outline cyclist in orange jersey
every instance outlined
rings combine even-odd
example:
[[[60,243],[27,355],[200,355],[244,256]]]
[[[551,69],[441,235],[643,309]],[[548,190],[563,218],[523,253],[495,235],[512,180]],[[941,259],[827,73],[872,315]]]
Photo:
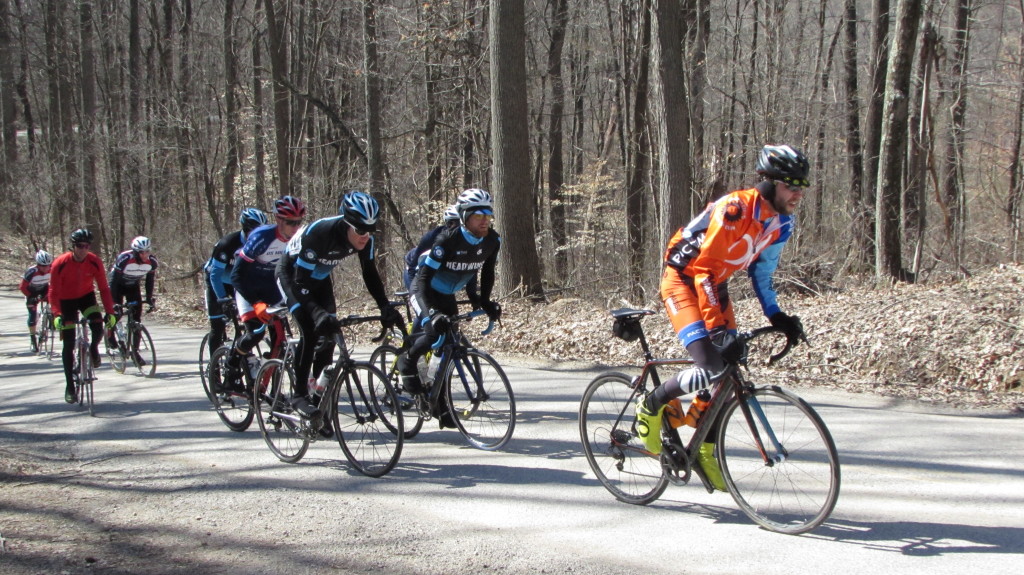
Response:
[[[661,448],[660,430],[663,408],[670,400],[705,388],[725,368],[725,359],[733,360],[739,351],[735,336],[737,327],[728,289],[728,280],[738,270],[746,269],[763,312],[772,325],[782,329],[794,344],[803,332],[799,320],[781,311],[771,282],[782,248],[791,235],[794,222],[793,216],[808,185],[809,162],[802,152],[788,145],[767,145],[759,153],[756,170],[762,180],[752,188],[735,191],[714,202],[672,237],[665,252],[665,265],[661,285],[661,295],[674,330],[694,361],[694,366],[675,375],[638,402],[638,431],[650,452],[659,453]]]

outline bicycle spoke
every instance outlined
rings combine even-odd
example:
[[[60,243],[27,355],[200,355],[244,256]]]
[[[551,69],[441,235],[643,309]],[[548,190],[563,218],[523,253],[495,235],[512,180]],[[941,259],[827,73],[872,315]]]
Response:
[[[469,348],[451,364],[442,381],[447,383],[447,396],[449,412],[458,429],[474,447],[486,450],[495,450],[501,448],[511,439],[515,426],[516,409],[513,391],[505,373],[494,359],[482,351]]]
[[[334,408],[332,414],[335,432],[340,446],[349,462],[360,472],[372,477],[379,477],[387,473],[396,465],[401,453],[404,439],[403,418],[402,410],[394,408],[398,405],[398,398],[388,379],[375,367],[369,363],[355,362],[352,366],[345,369],[334,391]]]

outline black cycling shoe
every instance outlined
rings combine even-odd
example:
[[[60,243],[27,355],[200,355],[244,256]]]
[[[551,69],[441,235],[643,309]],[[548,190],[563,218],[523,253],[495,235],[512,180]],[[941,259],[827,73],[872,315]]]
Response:
[[[101,357],[98,350],[95,351],[91,351],[91,357],[92,365],[94,369],[101,367]]]
[[[291,400],[292,408],[303,417],[310,419],[314,419],[320,417],[320,411],[310,400],[302,395]]]
[[[71,404],[75,403],[77,400],[77,398],[74,387],[66,387],[65,394],[64,398],[65,398],[66,403]]]
[[[450,412],[446,411],[438,417],[439,427],[442,429],[447,428],[451,428],[456,429],[457,427],[453,417]]]
[[[407,392],[413,394],[421,394],[427,391],[424,387],[418,374],[407,375],[403,373],[402,378],[402,388]]]

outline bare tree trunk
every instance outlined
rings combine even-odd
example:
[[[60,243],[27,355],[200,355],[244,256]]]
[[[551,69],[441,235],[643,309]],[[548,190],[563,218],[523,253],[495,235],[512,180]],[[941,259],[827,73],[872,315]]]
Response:
[[[551,38],[548,53],[548,76],[551,81],[552,99],[549,120],[548,189],[551,212],[551,227],[555,253],[555,265],[554,276],[560,283],[568,279],[568,260],[567,229],[564,188],[564,155],[563,151],[565,102],[565,90],[562,72],[562,57],[569,17],[567,0],[548,0],[552,13]]]
[[[1011,227],[1012,259],[1015,263],[1020,261],[1019,251],[1022,227],[1021,212],[1024,201],[1024,179],[1022,175],[1021,153],[1024,148],[1024,96],[1024,59],[1020,59],[1017,66],[1017,104],[1014,120],[1013,145],[1011,151],[1011,163],[1009,169],[1010,178],[1007,205],[1007,217]],[[1024,26],[1021,26],[1018,42],[1018,50],[1024,51]],[[1024,15],[1024,0],[1018,0],[1018,6]]]
[[[0,189],[7,195],[11,182],[11,176],[18,159],[15,124],[16,120],[14,66],[14,48],[10,33],[12,23],[8,0],[0,0],[0,87],[0,109],[3,114],[0,118],[3,128],[0,138],[3,142],[5,167],[0,172]]]
[[[629,133],[629,161],[627,165],[626,212],[627,228],[627,240],[629,247],[629,287],[631,299],[641,301],[644,296],[645,264],[647,257],[645,253],[645,222],[647,221],[645,179],[650,168],[650,158],[648,154],[650,128],[648,121],[648,105],[650,58],[646,56],[649,52],[652,38],[651,10],[648,2],[642,0],[640,14],[640,44],[636,47],[637,61],[635,96],[633,103],[631,129]]]
[[[863,220],[859,218],[854,221],[855,242],[867,248],[862,254],[876,253],[871,229],[878,226],[874,219],[880,217],[875,211],[877,200],[875,196],[879,171],[879,158],[882,139],[883,106],[886,99],[885,91],[888,73],[890,13],[890,0],[873,0],[871,23],[873,21],[869,67],[871,74],[871,86],[868,104],[865,132],[864,155],[866,159],[863,190],[864,196],[859,207],[865,216]]]
[[[391,206],[384,201],[386,184],[385,179],[385,163],[381,129],[382,116],[379,62],[377,48],[376,0],[363,0],[363,18],[365,85],[367,128],[367,155],[370,191],[382,206]],[[386,252],[382,251],[377,258],[377,267],[383,279],[387,280]],[[380,233],[380,245],[387,245],[387,229],[382,227]],[[392,214],[397,221],[401,214]]]
[[[911,268],[911,276],[916,278],[919,272],[927,221],[927,176],[933,147],[931,101],[931,86],[937,58],[936,49],[939,39],[938,31],[928,18],[924,26],[918,69],[917,93],[911,101],[909,127],[908,165],[906,171],[904,206],[904,225],[907,237],[914,237],[914,256]]]
[[[255,188],[257,207],[262,210],[268,209],[270,205],[266,193],[265,128],[263,121],[264,117],[263,78],[263,68],[261,56],[261,34],[257,25],[253,29],[253,38],[251,54],[253,76],[252,80],[253,104],[252,114],[254,118],[253,136]],[[261,3],[257,1],[254,6],[254,22],[259,22],[261,13],[263,12]]]
[[[907,140],[909,91],[913,59],[922,8],[922,0],[898,0],[896,24],[893,43],[890,51],[884,105],[876,206],[876,277],[880,284],[903,278],[901,254],[900,223],[900,206],[902,182],[902,172]]]
[[[966,213],[967,207],[963,173],[965,140],[965,121],[967,102],[967,85],[966,70],[968,59],[970,36],[970,15],[973,4],[972,0],[958,0],[957,5],[953,44],[954,48],[951,62],[949,98],[952,102],[950,113],[950,122],[946,138],[946,152],[942,170],[943,186],[942,196],[946,219],[945,224],[947,238],[951,247],[954,265],[961,270],[963,266],[963,253],[965,246]]]
[[[278,181],[278,196],[289,195],[292,191],[290,140],[291,133],[290,112],[290,93],[287,86],[287,45],[285,34],[284,6],[272,0],[264,0],[264,11],[268,26],[271,67],[273,82],[275,137],[277,153]]]
[[[71,82],[71,69],[69,58],[73,51],[67,42],[69,36],[65,19],[66,3],[60,0],[47,0],[44,15],[44,28],[46,40],[46,53],[49,106],[48,132],[49,140],[48,147],[50,162],[55,174],[61,174],[54,182],[57,207],[61,217],[70,216],[70,226],[75,227],[82,225],[83,214],[75,160],[76,156],[72,140],[73,123],[72,116],[74,97]]]
[[[652,66],[657,72],[653,74],[652,91],[652,116],[657,132],[659,178],[657,198],[661,210],[658,228],[660,239],[659,245],[665,245],[676,228],[688,221],[692,214],[692,167],[690,163],[689,126],[689,111],[683,79],[679,0],[654,0],[654,17],[652,23]]]
[[[504,245],[516,247],[501,252],[501,283],[506,293],[522,286],[526,297],[542,301],[544,297],[532,210],[533,196],[530,186],[528,115],[526,96],[525,13],[524,0],[491,0],[489,20],[492,37],[490,47],[492,126],[492,143],[494,167],[494,187],[502,225],[501,232],[505,238]]]
[[[80,64],[81,68],[80,85],[82,107],[80,133],[82,156],[82,190],[84,206],[85,224],[95,233],[101,246],[107,246],[106,227],[103,222],[98,193],[96,126],[96,74],[94,36],[93,7],[91,0],[82,0],[79,5],[80,29]]]
[[[215,228],[217,237],[224,236],[225,225],[231,222],[236,210],[234,194],[234,187],[239,165],[239,113],[237,99],[237,93],[239,85],[237,60],[235,4],[234,0],[224,0],[223,28],[224,32],[223,42],[225,74],[225,120],[224,127],[226,134],[225,167],[222,179],[222,199],[219,213],[215,202],[216,194],[206,194],[209,212]]]
[[[858,84],[857,47],[857,17],[856,0],[845,0],[844,27],[845,31],[844,52],[844,69],[846,100],[845,114],[846,124],[846,150],[849,163],[849,181],[852,245],[846,264],[855,268],[855,272],[865,271],[870,265],[870,256],[873,252],[870,215],[864,191],[864,168],[861,142],[860,119],[860,100]]]

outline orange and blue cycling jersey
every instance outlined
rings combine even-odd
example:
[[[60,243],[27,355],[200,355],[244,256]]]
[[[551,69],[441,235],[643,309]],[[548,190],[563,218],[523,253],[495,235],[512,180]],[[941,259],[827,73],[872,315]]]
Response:
[[[662,295],[674,327],[684,345],[707,335],[710,330],[720,327],[735,330],[735,320],[728,296],[727,282],[736,271],[746,269],[766,317],[780,311],[772,280],[783,246],[790,237],[794,222],[792,216],[779,214],[762,194],[771,188],[772,182],[763,182],[754,188],[732,192],[713,203],[672,237],[665,252],[665,271],[662,283]],[[687,313],[680,312],[679,307],[691,307]]]

